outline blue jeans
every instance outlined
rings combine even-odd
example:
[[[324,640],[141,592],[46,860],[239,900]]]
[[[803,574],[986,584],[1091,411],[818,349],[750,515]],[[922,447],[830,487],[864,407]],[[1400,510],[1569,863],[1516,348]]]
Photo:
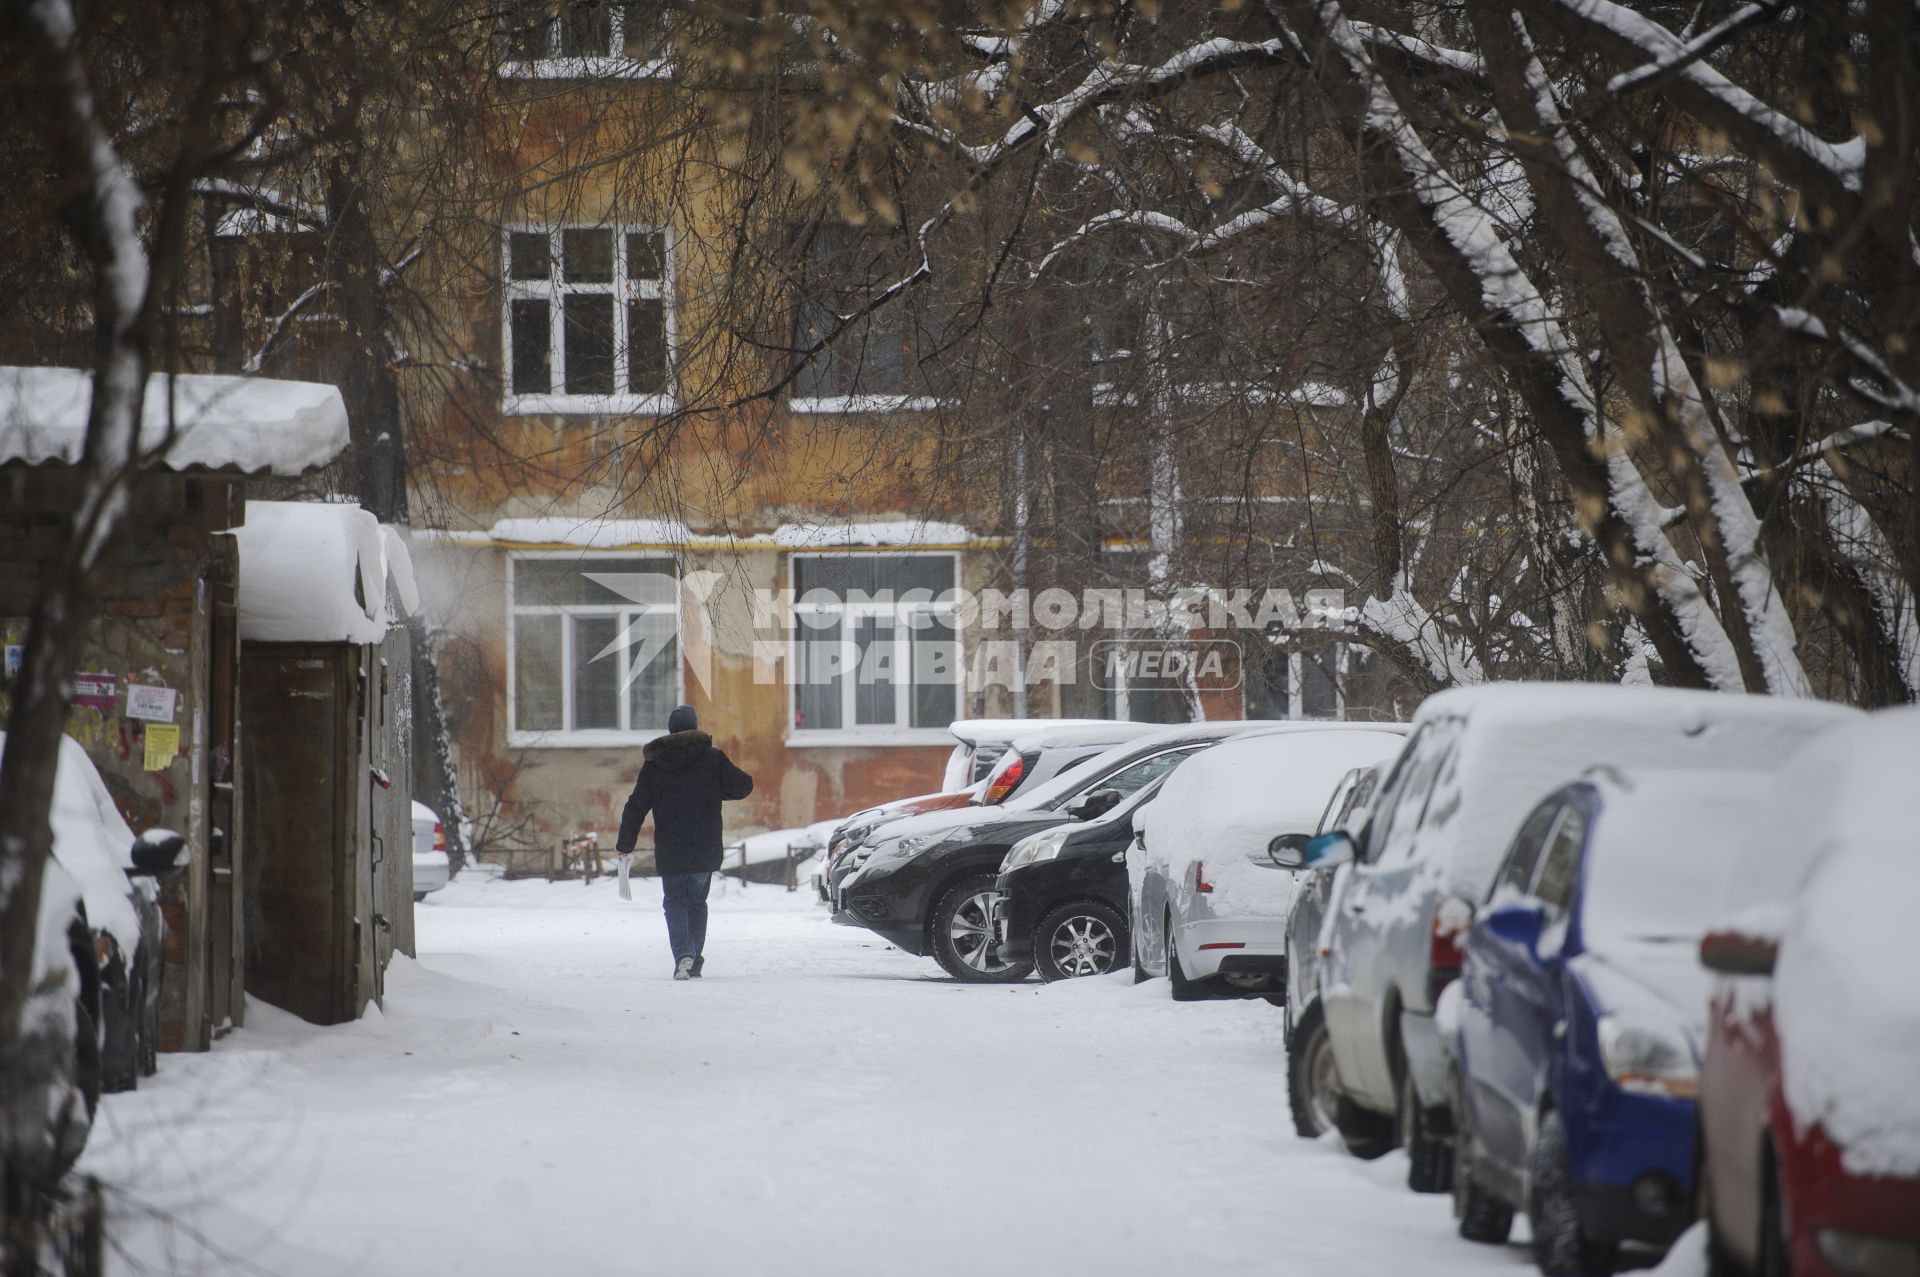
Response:
[[[676,964],[683,957],[693,957],[697,970],[702,964],[708,914],[707,899],[712,874],[707,872],[662,875],[663,907],[671,948]]]

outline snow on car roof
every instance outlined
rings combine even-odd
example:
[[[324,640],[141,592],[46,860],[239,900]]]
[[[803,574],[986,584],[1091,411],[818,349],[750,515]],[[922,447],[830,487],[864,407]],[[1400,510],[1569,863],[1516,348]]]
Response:
[[[1601,794],[1601,807],[1590,838],[1585,869],[1585,900],[1581,924],[1587,948],[1615,951],[1646,943],[1695,943],[1717,920],[1730,878],[1742,872],[1764,827],[1766,798],[1779,783],[1771,772],[1710,771],[1620,772],[1604,769],[1585,777]]]
[[[89,925],[112,935],[124,954],[132,954],[139,938],[139,922],[128,896],[130,885],[126,876],[134,835],[114,803],[90,757],[77,740],[63,734],[60,741],[50,819],[53,831],[53,857],[77,886],[86,907]],[[0,730],[0,749],[4,749],[6,733]],[[43,934],[40,943],[50,945],[54,942]]]
[[[138,444],[144,452],[165,448],[159,463],[172,470],[209,469],[296,476],[331,462],[348,444],[348,417],[337,389],[318,383],[230,375],[153,373],[148,379]],[[0,462],[76,464],[82,456],[92,395],[92,372],[74,368],[0,367]]]
[[[1414,729],[1470,724],[1445,762],[1425,806],[1428,820],[1417,844],[1402,848],[1431,866],[1451,891],[1473,901],[1483,898],[1521,820],[1543,797],[1597,764],[1624,769],[1754,769],[1774,766],[1805,740],[1858,717],[1859,710],[1822,702],[1742,694],[1590,684],[1505,683],[1442,691],[1426,699],[1413,717]],[[1382,805],[1371,814],[1377,821],[1387,810]]]
[[[1774,1019],[1780,1044],[1782,1085],[1788,1105],[1801,1123],[1818,1124],[1842,1151],[1843,1165],[1854,1174],[1920,1177],[1920,1092],[1912,1083],[1920,1049],[1920,939],[1912,914],[1920,898],[1920,853],[1908,824],[1903,835],[1888,839],[1850,839],[1832,848],[1816,867],[1781,940],[1774,982]]]
[[[1312,833],[1334,787],[1352,768],[1370,765],[1397,752],[1404,741],[1399,733],[1356,724],[1327,723],[1227,740],[1176,768],[1140,819],[1149,841],[1168,838],[1206,849],[1208,857],[1240,857],[1266,846],[1275,835],[1287,832]]]
[[[970,746],[985,743],[1007,743],[1026,732],[1078,726],[1107,726],[1119,720],[1073,718],[1051,719],[1019,718],[982,718],[955,720],[949,726],[950,733],[963,743]]]
[[[1774,801],[1765,808],[1766,841],[1730,893],[1729,907],[1776,906],[1784,921],[1774,982],[1774,1006],[1786,1099],[1800,1121],[1819,1124],[1842,1150],[1845,1167],[1857,1174],[1920,1176],[1920,1092],[1911,1085],[1913,1063],[1920,1054],[1920,939],[1912,917],[1920,900],[1920,841],[1912,817],[1914,777],[1920,776],[1920,706],[1875,711],[1816,739],[1785,762]]]
[[[1159,723],[1116,722],[1082,726],[1052,727],[1016,736],[1009,743],[1018,751],[1038,749],[1118,744],[1136,739],[1159,729]]]
[[[388,604],[387,582],[391,576],[404,607],[413,570],[400,537],[388,537],[371,514],[349,503],[249,501],[245,525],[233,531],[240,546],[239,627],[243,641],[379,643],[394,616]]]

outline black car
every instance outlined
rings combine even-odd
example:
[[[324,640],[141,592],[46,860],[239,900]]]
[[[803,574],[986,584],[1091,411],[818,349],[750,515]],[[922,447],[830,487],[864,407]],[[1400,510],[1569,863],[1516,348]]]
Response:
[[[1161,783],[1156,778],[1107,814],[1076,824],[1046,830],[1015,845],[1004,861],[994,887],[1000,896],[995,914],[998,958],[1009,965],[1031,965],[1045,981],[1107,973],[1126,963],[1132,950],[1128,915],[1130,894],[1125,851],[1134,833],[1132,815]],[[1195,748],[1169,751],[1167,772]]]
[[[1099,817],[1165,773],[1180,756],[1262,724],[1238,721],[1176,725],[1113,748],[1026,796],[1028,805],[980,809],[958,825],[906,830],[880,840],[863,866],[840,884],[838,921],[865,927],[909,953],[933,957],[955,978],[969,982],[1009,982],[1024,979],[1033,969],[1029,962],[1007,963],[1000,960],[992,922],[1000,864],[1013,843],[1057,825]]]

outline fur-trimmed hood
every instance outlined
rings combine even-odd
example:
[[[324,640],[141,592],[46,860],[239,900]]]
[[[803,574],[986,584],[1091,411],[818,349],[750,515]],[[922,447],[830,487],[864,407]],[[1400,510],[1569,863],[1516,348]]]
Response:
[[[711,735],[706,731],[697,729],[666,734],[649,741],[643,748],[643,762],[656,763],[665,768],[678,769],[686,766],[713,742]]]

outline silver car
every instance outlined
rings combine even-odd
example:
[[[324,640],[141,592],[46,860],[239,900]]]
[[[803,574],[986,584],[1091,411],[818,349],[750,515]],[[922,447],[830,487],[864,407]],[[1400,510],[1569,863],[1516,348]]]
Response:
[[[1799,740],[1848,720],[1856,711],[1833,705],[1781,698],[1606,685],[1511,683],[1445,691],[1424,701],[1413,721],[1414,734],[1395,760],[1363,825],[1318,839],[1300,857],[1309,867],[1352,861],[1327,927],[1318,985],[1340,1094],[1335,1120],[1348,1144],[1360,1153],[1400,1145],[1410,1154],[1409,1184],[1417,1191],[1446,1191],[1451,1185],[1450,1066],[1433,1016],[1438,996],[1459,972],[1463,938],[1523,817],[1547,794],[1589,767],[1744,769],[1785,755]]]

